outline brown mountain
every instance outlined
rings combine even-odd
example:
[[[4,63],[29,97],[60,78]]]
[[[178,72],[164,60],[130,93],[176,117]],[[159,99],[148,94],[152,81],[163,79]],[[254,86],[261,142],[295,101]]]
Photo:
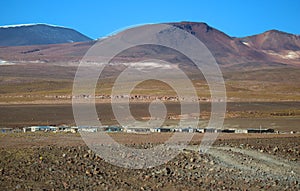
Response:
[[[299,51],[300,49],[300,36],[298,35],[294,35],[276,30],[271,30],[265,32],[261,34],[256,35],[243,38],[241,39],[245,42],[248,42],[251,47],[261,50],[266,50],[279,51],[284,50]]]
[[[189,22],[182,22],[178,23],[167,23],[180,28],[194,35],[198,38],[205,44],[215,57],[218,63],[225,67],[233,67],[246,65],[249,66],[259,67],[260,65],[277,64],[300,65],[300,37],[297,35],[290,34],[274,30],[268,31],[264,33],[248,37],[240,38],[231,37],[224,33],[216,29],[211,27],[205,23]],[[79,61],[87,50],[95,43],[91,41],[89,42],[82,42],[61,44],[49,45],[19,46],[17,47],[0,47],[0,59],[13,61],[17,60],[22,61],[35,61],[54,62]],[[138,47],[134,49],[134,56],[130,55],[121,55],[124,61],[131,61],[159,53],[165,57],[166,59],[171,61],[182,60],[182,58],[176,58],[171,52],[160,47]]]
[[[241,41],[248,46],[258,51],[262,52],[266,54],[270,60],[277,61],[285,63],[299,63],[300,59],[300,36],[287,33],[276,30],[271,30],[265,32],[261,34],[256,35],[243,38],[241,38]]]
[[[173,25],[187,31],[194,35],[204,43],[216,58],[219,64],[224,65],[229,64],[229,65],[238,63],[251,62],[259,60],[264,60],[266,59],[264,54],[249,47],[244,44],[238,39],[231,37],[224,33],[216,29],[211,27],[205,23],[182,22],[180,23],[170,23]]]

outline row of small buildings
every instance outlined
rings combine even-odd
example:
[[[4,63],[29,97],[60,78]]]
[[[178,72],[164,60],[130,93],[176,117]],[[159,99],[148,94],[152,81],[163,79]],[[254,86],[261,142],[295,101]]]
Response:
[[[147,128],[139,128],[127,127],[113,126],[91,127],[61,126],[32,126],[28,127],[23,127],[23,132],[36,132],[40,131],[47,132],[69,132],[73,133],[82,132],[115,132],[138,133],[156,133],[171,132],[194,133],[275,133],[275,129],[260,129],[262,128],[254,129],[227,129],[205,128],[196,128],[188,127],[184,128],[170,127]],[[13,129],[9,128],[5,128],[7,129],[2,129],[1,133],[2,132],[7,132]]]
[[[23,132],[36,132],[40,131],[49,132],[69,132],[74,133],[78,132],[78,127],[61,126],[32,126],[28,127],[25,127],[23,128]]]
[[[166,132],[173,132],[192,133],[275,133],[275,130],[273,129],[224,129],[206,128],[193,128],[189,127],[185,128],[168,128],[165,127],[161,128],[130,128],[124,129],[124,131],[129,133],[142,132],[153,132],[151,133],[159,132],[157,133]]]

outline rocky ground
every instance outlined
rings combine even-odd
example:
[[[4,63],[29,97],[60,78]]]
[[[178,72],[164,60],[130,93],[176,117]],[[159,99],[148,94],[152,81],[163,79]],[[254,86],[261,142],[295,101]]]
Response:
[[[3,146],[0,149],[0,190],[300,190],[299,144],[300,142],[299,136],[293,136],[291,137],[275,137],[230,139],[226,138],[217,140],[214,145],[207,153],[199,154],[197,145],[190,145],[172,160],[160,166],[148,169],[136,170],[123,168],[111,165],[92,152],[90,149],[83,144],[49,144],[13,147]],[[143,143],[133,145],[139,148],[152,147],[154,143]]]

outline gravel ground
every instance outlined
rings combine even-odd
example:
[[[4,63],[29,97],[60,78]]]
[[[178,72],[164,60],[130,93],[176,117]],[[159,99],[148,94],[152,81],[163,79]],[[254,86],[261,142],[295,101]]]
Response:
[[[54,144],[26,147],[15,148],[11,147],[4,147],[0,148],[0,190],[300,190],[299,137],[295,137],[285,138],[242,139],[230,139],[218,140],[213,148],[206,153],[200,155],[196,145],[191,145],[180,153],[176,158],[160,166],[148,169],[136,170],[128,169],[114,166],[106,162],[83,145],[70,145],[62,146]],[[134,144],[134,147],[141,148],[153,147],[153,143]]]

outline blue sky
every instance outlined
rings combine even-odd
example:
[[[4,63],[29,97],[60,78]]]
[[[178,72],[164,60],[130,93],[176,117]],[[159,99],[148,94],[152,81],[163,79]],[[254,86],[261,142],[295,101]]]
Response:
[[[205,22],[211,26],[220,30],[230,35],[240,37],[260,33],[271,29],[275,29],[296,34],[300,34],[300,0],[258,0],[247,0],[243,1],[233,0],[208,0],[204,1],[200,0],[183,0],[179,1],[175,0],[129,0],[125,1],[107,0],[98,0],[93,1],[87,0],[18,0],[1,0],[0,5],[1,9],[0,14],[0,25],[4,25],[30,23],[46,23],[70,27],[75,29],[88,36],[94,38],[102,37],[122,28],[138,24],[183,21],[188,21]]]

